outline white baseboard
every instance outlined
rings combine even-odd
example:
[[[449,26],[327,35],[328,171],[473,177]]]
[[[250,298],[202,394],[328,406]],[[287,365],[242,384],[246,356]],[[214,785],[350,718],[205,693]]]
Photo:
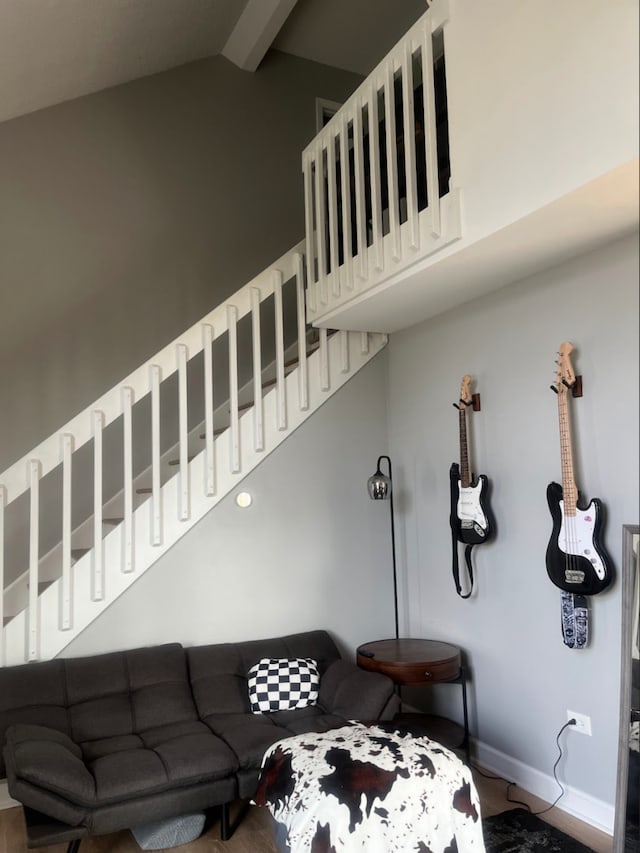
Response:
[[[7,780],[0,779],[0,810],[3,810],[19,806],[21,804],[11,798],[8,792]]]
[[[554,778],[535,769],[481,742],[474,741],[474,754],[479,765],[489,771],[518,784],[522,788],[549,803],[553,802],[560,792]],[[615,807],[580,790],[563,784],[566,792],[558,804],[557,808],[608,834],[613,835]]]

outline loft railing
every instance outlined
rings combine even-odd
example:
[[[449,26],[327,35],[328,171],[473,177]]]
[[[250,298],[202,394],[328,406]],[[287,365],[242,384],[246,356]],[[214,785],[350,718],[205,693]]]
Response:
[[[438,0],[383,60],[303,152],[302,163],[304,182],[308,301],[308,317],[311,322],[324,322],[332,313],[361,294],[460,237],[458,194],[449,185],[451,174],[447,109],[444,25],[448,17],[447,0]]]
[[[298,245],[0,475],[0,640],[0,663],[39,659],[44,634],[78,631],[78,611],[119,595],[137,572],[145,569],[272,449],[336,388],[376,351],[377,343],[369,349],[369,336],[343,333],[331,337],[326,329],[318,331],[313,353],[309,355],[309,330],[305,324],[303,243]],[[7,645],[17,639],[25,648],[18,653]],[[15,605],[22,589],[22,603],[17,615]],[[58,639],[45,650],[66,645]],[[89,547],[77,548],[79,535]],[[14,602],[11,613],[5,604],[10,598]],[[310,373],[311,358],[318,368]],[[17,553],[19,562],[6,560]],[[19,565],[23,555],[26,570]]]

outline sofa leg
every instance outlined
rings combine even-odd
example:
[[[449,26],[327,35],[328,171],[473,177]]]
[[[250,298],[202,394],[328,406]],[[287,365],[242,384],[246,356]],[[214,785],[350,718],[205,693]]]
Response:
[[[71,841],[69,843],[66,853],[78,853],[80,847],[81,839],[78,838]]]
[[[241,808],[236,816],[235,820],[231,821],[230,808],[230,803],[224,803],[221,808],[221,840],[226,841],[230,839],[241,822],[249,808],[250,801],[246,800],[241,804]]]

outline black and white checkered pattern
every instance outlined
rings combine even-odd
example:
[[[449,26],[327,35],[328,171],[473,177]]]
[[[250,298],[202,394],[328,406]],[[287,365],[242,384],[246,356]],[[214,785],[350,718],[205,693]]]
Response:
[[[302,708],[316,704],[318,696],[319,674],[316,661],[310,658],[280,659],[263,658],[248,671],[248,688],[252,713],[261,713]]]

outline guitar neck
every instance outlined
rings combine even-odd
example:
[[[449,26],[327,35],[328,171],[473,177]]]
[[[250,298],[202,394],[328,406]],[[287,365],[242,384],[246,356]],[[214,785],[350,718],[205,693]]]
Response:
[[[558,408],[560,439],[561,457],[564,512],[565,516],[575,516],[578,496],[573,473],[573,461],[567,392],[558,393]]]
[[[467,441],[466,420],[466,408],[462,405],[459,410],[459,431],[460,453],[460,474],[461,486],[466,488],[471,485],[471,478],[468,449]]]

